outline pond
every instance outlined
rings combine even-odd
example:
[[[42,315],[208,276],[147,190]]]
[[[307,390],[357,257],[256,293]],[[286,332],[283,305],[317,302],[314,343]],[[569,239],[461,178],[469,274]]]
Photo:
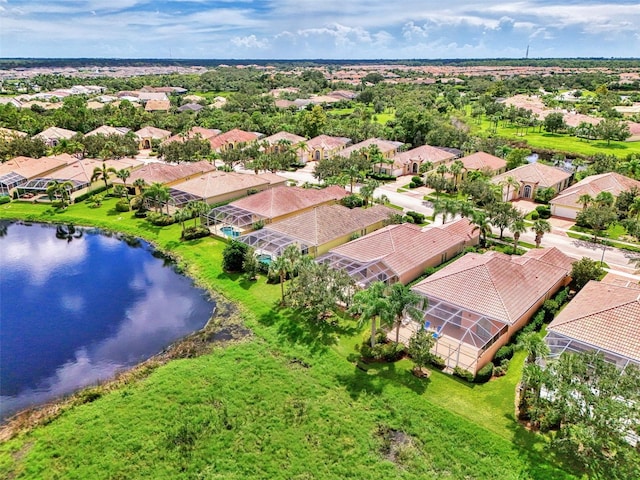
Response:
[[[125,241],[118,236],[104,234],[97,230],[1,222],[0,227],[0,418],[4,418],[20,409],[68,394],[80,388],[97,383],[154,355],[176,340],[203,327],[211,317],[215,306],[206,292],[195,287],[192,281],[174,270],[171,264],[156,253],[149,244],[136,240]]]

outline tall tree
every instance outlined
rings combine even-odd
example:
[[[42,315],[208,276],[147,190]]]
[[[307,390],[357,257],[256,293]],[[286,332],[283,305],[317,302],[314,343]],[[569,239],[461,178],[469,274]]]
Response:
[[[107,167],[105,163],[106,162],[102,162],[102,167],[95,167],[91,179],[91,183],[99,179],[103,180],[106,188],[108,188],[108,180],[111,173],[116,174],[116,169],[112,167]]]
[[[360,323],[371,321],[370,340],[370,346],[375,348],[378,318],[382,316],[389,316],[390,308],[389,302],[385,295],[385,291],[387,287],[385,283],[378,281],[369,285],[368,289],[357,291],[353,297],[353,303],[348,312],[359,316]]]
[[[513,250],[514,248],[514,255],[517,251],[518,244],[521,234],[526,232],[528,229],[523,216],[519,215],[514,217],[511,224],[509,225],[509,229],[513,235],[514,245]]]
[[[535,220],[531,228],[536,233],[535,240],[536,248],[539,248],[543,237],[545,233],[551,232],[551,224],[547,220],[541,219],[537,219],[539,220]]]
[[[422,311],[415,307],[423,300],[426,302],[426,298],[419,295],[406,286],[401,283],[395,283],[388,289],[387,296],[390,310],[395,319],[394,321],[396,332],[395,342],[399,343],[399,334],[403,319],[405,315],[414,320],[421,320],[422,316]]]
[[[129,194],[127,185],[126,180],[130,177],[131,173],[128,169],[120,169],[115,172],[117,178],[118,178],[122,181],[125,188],[126,194],[127,199],[129,199]]]

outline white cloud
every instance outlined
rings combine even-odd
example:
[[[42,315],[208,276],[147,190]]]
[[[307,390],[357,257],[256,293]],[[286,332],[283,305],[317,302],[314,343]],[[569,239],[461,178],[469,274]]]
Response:
[[[235,37],[231,38],[231,43],[239,47],[248,49],[252,49],[256,48],[260,49],[264,49],[269,47],[269,41],[265,39],[260,40],[253,34],[248,36],[242,37]]]

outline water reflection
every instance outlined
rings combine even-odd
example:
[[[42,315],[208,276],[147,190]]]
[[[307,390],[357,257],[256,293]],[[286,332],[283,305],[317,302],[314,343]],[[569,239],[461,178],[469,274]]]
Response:
[[[76,389],[110,377],[119,370],[137,363],[159,351],[171,342],[204,325],[212,312],[213,304],[206,299],[202,291],[194,289],[189,280],[164,267],[162,261],[153,257],[147,248],[130,248],[125,242],[99,235],[76,236],[70,243],[57,241],[55,229],[11,225],[7,236],[1,240],[0,257],[3,273],[0,283],[2,330],[0,338],[0,415],[4,416],[23,407],[69,393]],[[34,248],[39,262],[24,253],[28,248]]]

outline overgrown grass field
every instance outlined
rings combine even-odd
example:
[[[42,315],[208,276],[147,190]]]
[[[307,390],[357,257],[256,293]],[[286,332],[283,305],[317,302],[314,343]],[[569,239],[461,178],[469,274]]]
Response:
[[[0,478],[74,479],[125,479],[134,478],[173,479],[224,479],[269,478],[279,479],[382,478],[431,479],[573,479],[546,448],[545,438],[525,430],[514,420],[514,395],[524,356],[517,353],[506,376],[482,385],[470,385],[435,370],[427,381],[411,375],[411,362],[361,365],[353,347],[362,340],[362,331],[348,318],[337,318],[333,324],[310,325],[288,310],[277,308],[281,287],[267,284],[263,278],[253,283],[223,272],[220,263],[224,242],[212,238],[180,243],[180,226],[157,227],[113,210],[115,200],[107,200],[101,208],[92,209],[81,203],[58,213],[49,206],[16,203],[0,206],[0,217],[93,225],[140,236],[171,252],[197,281],[239,305],[245,323],[255,334],[239,343],[213,347],[210,353],[196,358],[170,361],[142,379],[87,403],[69,409],[49,423],[0,444]]]

